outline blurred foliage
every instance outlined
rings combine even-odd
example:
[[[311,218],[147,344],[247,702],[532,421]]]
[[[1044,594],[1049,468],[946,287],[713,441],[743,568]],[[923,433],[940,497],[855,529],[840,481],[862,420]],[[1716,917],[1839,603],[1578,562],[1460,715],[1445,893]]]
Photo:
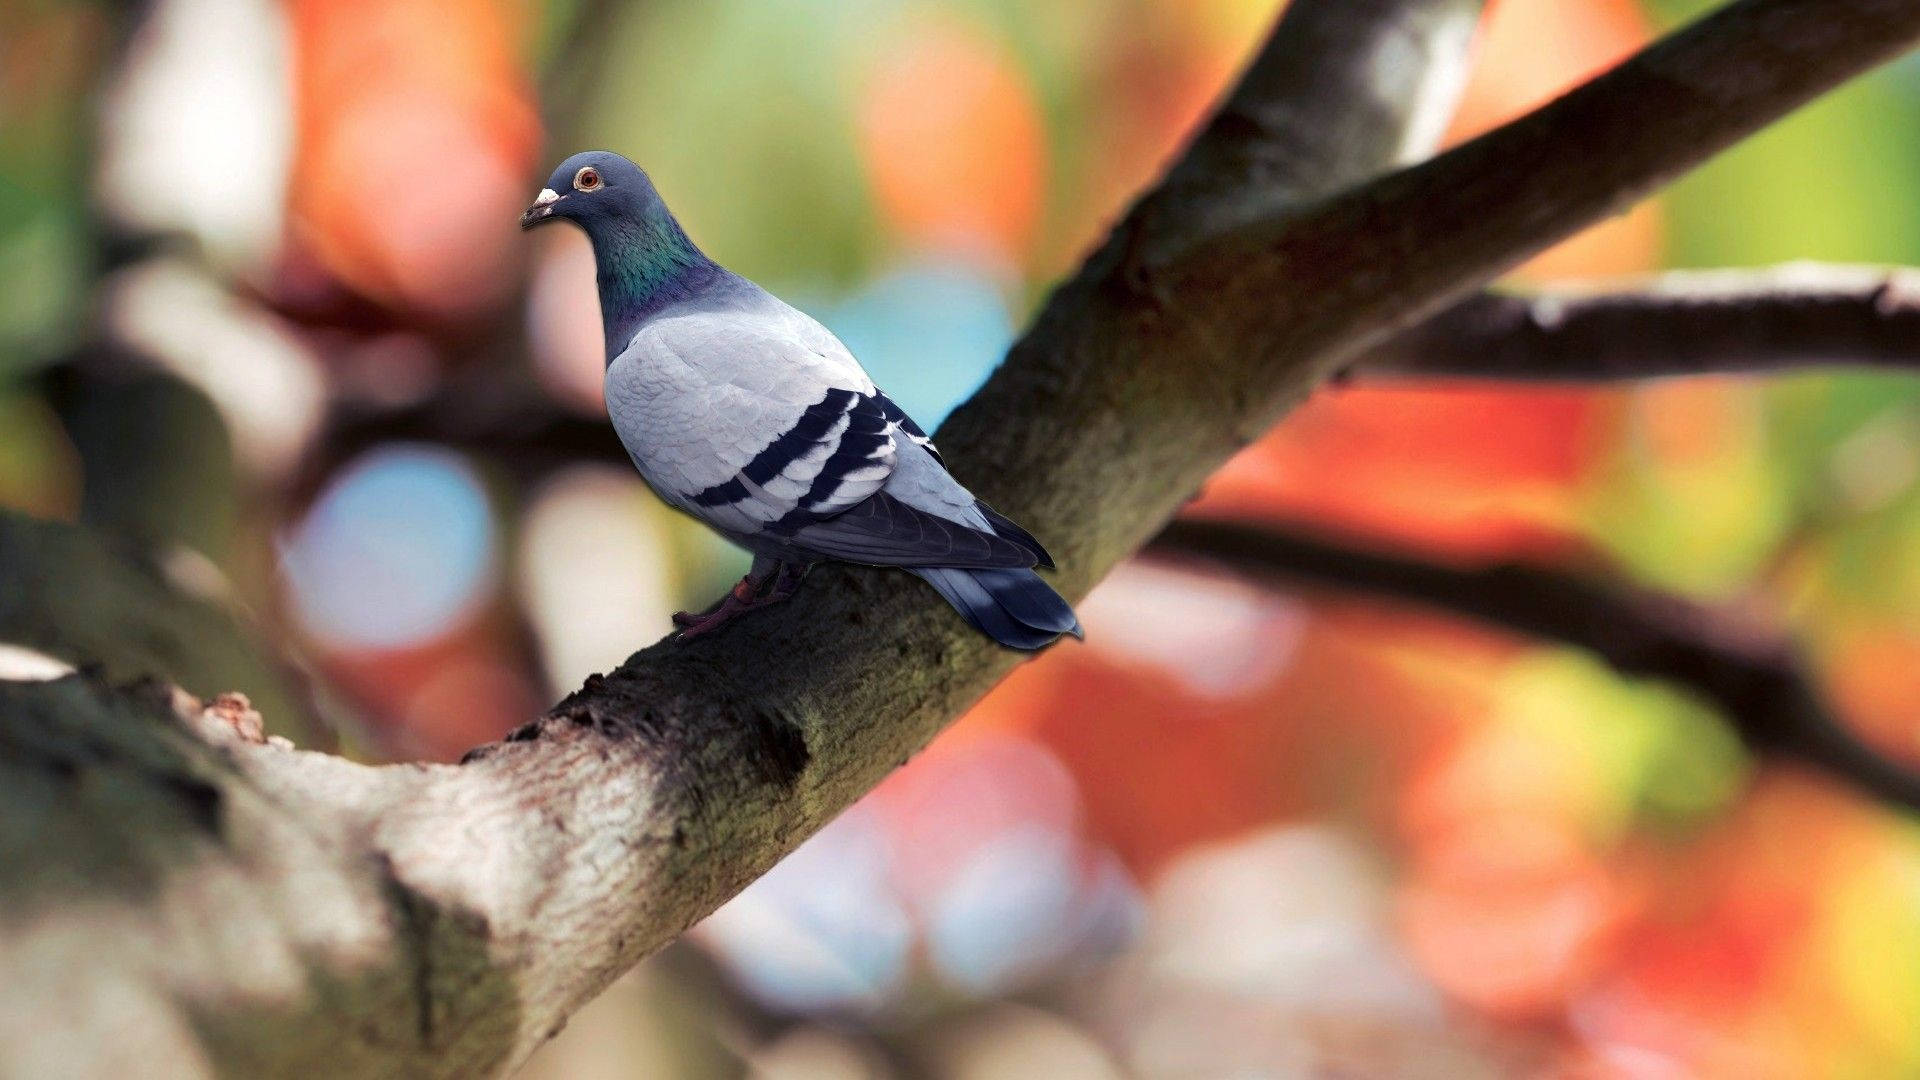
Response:
[[[0,148],[0,280],[8,284],[0,294],[0,379],[24,365],[44,363],[65,344],[83,307],[82,277],[90,262],[83,213],[87,187],[80,179],[85,156],[86,107],[95,66],[107,47],[107,21],[95,5],[32,0],[0,10]]]
[[[182,688],[209,701],[217,693],[240,690],[261,710],[270,732],[324,745],[328,734],[316,729],[306,686],[293,669],[243,633],[244,616],[235,610],[217,570],[193,553],[179,549],[162,556],[68,525],[34,520],[9,510],[0,510],[0,641],[60,659],[84,658],[110,680],[126,683],[164,671]]]

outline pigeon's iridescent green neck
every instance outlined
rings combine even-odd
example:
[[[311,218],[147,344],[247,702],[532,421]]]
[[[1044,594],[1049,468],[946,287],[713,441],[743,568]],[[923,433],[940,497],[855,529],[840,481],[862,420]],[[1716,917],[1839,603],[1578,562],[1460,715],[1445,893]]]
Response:
[[[596,220],[589,229],[596,257],[597,279],[607,345],[607,362],[612,362],[644,320],[670,303],[687,298],[718,270],[694,244],[670,213],[661,207],[640,214]]]

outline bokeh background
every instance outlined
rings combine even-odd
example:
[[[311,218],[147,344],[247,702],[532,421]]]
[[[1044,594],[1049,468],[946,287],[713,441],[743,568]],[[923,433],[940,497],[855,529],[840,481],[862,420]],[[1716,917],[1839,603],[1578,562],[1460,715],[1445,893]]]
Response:
[[[556,160],[582,147],[611,147],[642,162],[705,250],[816,314],[929,429],[985,377],[1039,299],[1163,164],[1273,19],[1270,0],[555,0],[161,0],[149,5],[12,0],[0,9],[0,505],[152,544],[179,584],[224,597],[310,672],[331,727],[288,733],[368,759],[455,758],[667,630],[670,611],[705,605],[745,559],[655,503],[629,469],[585,460],[531,419],[524,439],[497,447],[379,435],[383,417],[601,417],[599,325],[585,240],[566,229],[519,235],[514,218]],[[1920,1074],[1920,838],[1911,821],[1817,776],[1748,758],[1720,716],[1676,688],[1619,678],[1590,656],[1335,592],[1289,593],[1141,562],[1122,567],[1084,603],[1087,637],[1024,667],[926,752],[670,951],[617,984],[528,1067],[528,1077],[1876,1077]],[[1411,385],[1329,388],[1223,470],[1191,513],[1315,526],[1451,558],[1513,558],[1606,571],[1789,626],[1838,711],[1890,756],[1920,760],[1920,380],[1883,373],[1691,380],[1608,390]],[[1909,59],[1808,109],[1645,205],[1546,254],[1515,275],[1523,283],[1797,259],[1920,263],[1920,65]],[[1693,0],[1507,0],[1492,6],[1453,140],[1529,108],[1709,5]]]

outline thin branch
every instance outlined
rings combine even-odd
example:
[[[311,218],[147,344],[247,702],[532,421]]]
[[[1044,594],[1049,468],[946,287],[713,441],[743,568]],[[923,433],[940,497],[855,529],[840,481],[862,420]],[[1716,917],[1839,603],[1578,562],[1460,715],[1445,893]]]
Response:
[[[1213,564],[1256,579],[1312,585],[1416,604],[1526,635],[1576,646],[1594,653],[1624,674],[1661,679],[1690,690],[1717,708],[1746,743],[1756,750],[1816,765],[1845,784],[1910,810],[1920,810],[1920,775],[1867,746],[1830,712],[1787,636],[1757,630],[1750,622],[1671,595],[1593,580],[1548,568],[1515,563],[1456,568],[1413,557],[1363,549],[1267,526],[1179,520],[1143,549],[1148,556]]]
[[[1531,295],[1480,293],[1359,356],[1347,371],[1360,378],[1453,377],[1515,381],[1605,381],[1681,375],[1774,372],[1836,366],[1920,369],[1920,269],[1794,264],[1762,270],[1677,271],[1619,291],[1557,291]]]

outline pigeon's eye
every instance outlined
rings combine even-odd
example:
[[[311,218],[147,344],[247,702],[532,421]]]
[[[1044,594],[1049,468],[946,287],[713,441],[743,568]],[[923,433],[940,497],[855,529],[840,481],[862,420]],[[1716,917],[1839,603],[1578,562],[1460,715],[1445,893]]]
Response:
[[[587,166],[580,169],[576,174],[573,183],[575,189],[582,192],[590,192],[598,189],[603,186],[602,177],[594,167]]]

